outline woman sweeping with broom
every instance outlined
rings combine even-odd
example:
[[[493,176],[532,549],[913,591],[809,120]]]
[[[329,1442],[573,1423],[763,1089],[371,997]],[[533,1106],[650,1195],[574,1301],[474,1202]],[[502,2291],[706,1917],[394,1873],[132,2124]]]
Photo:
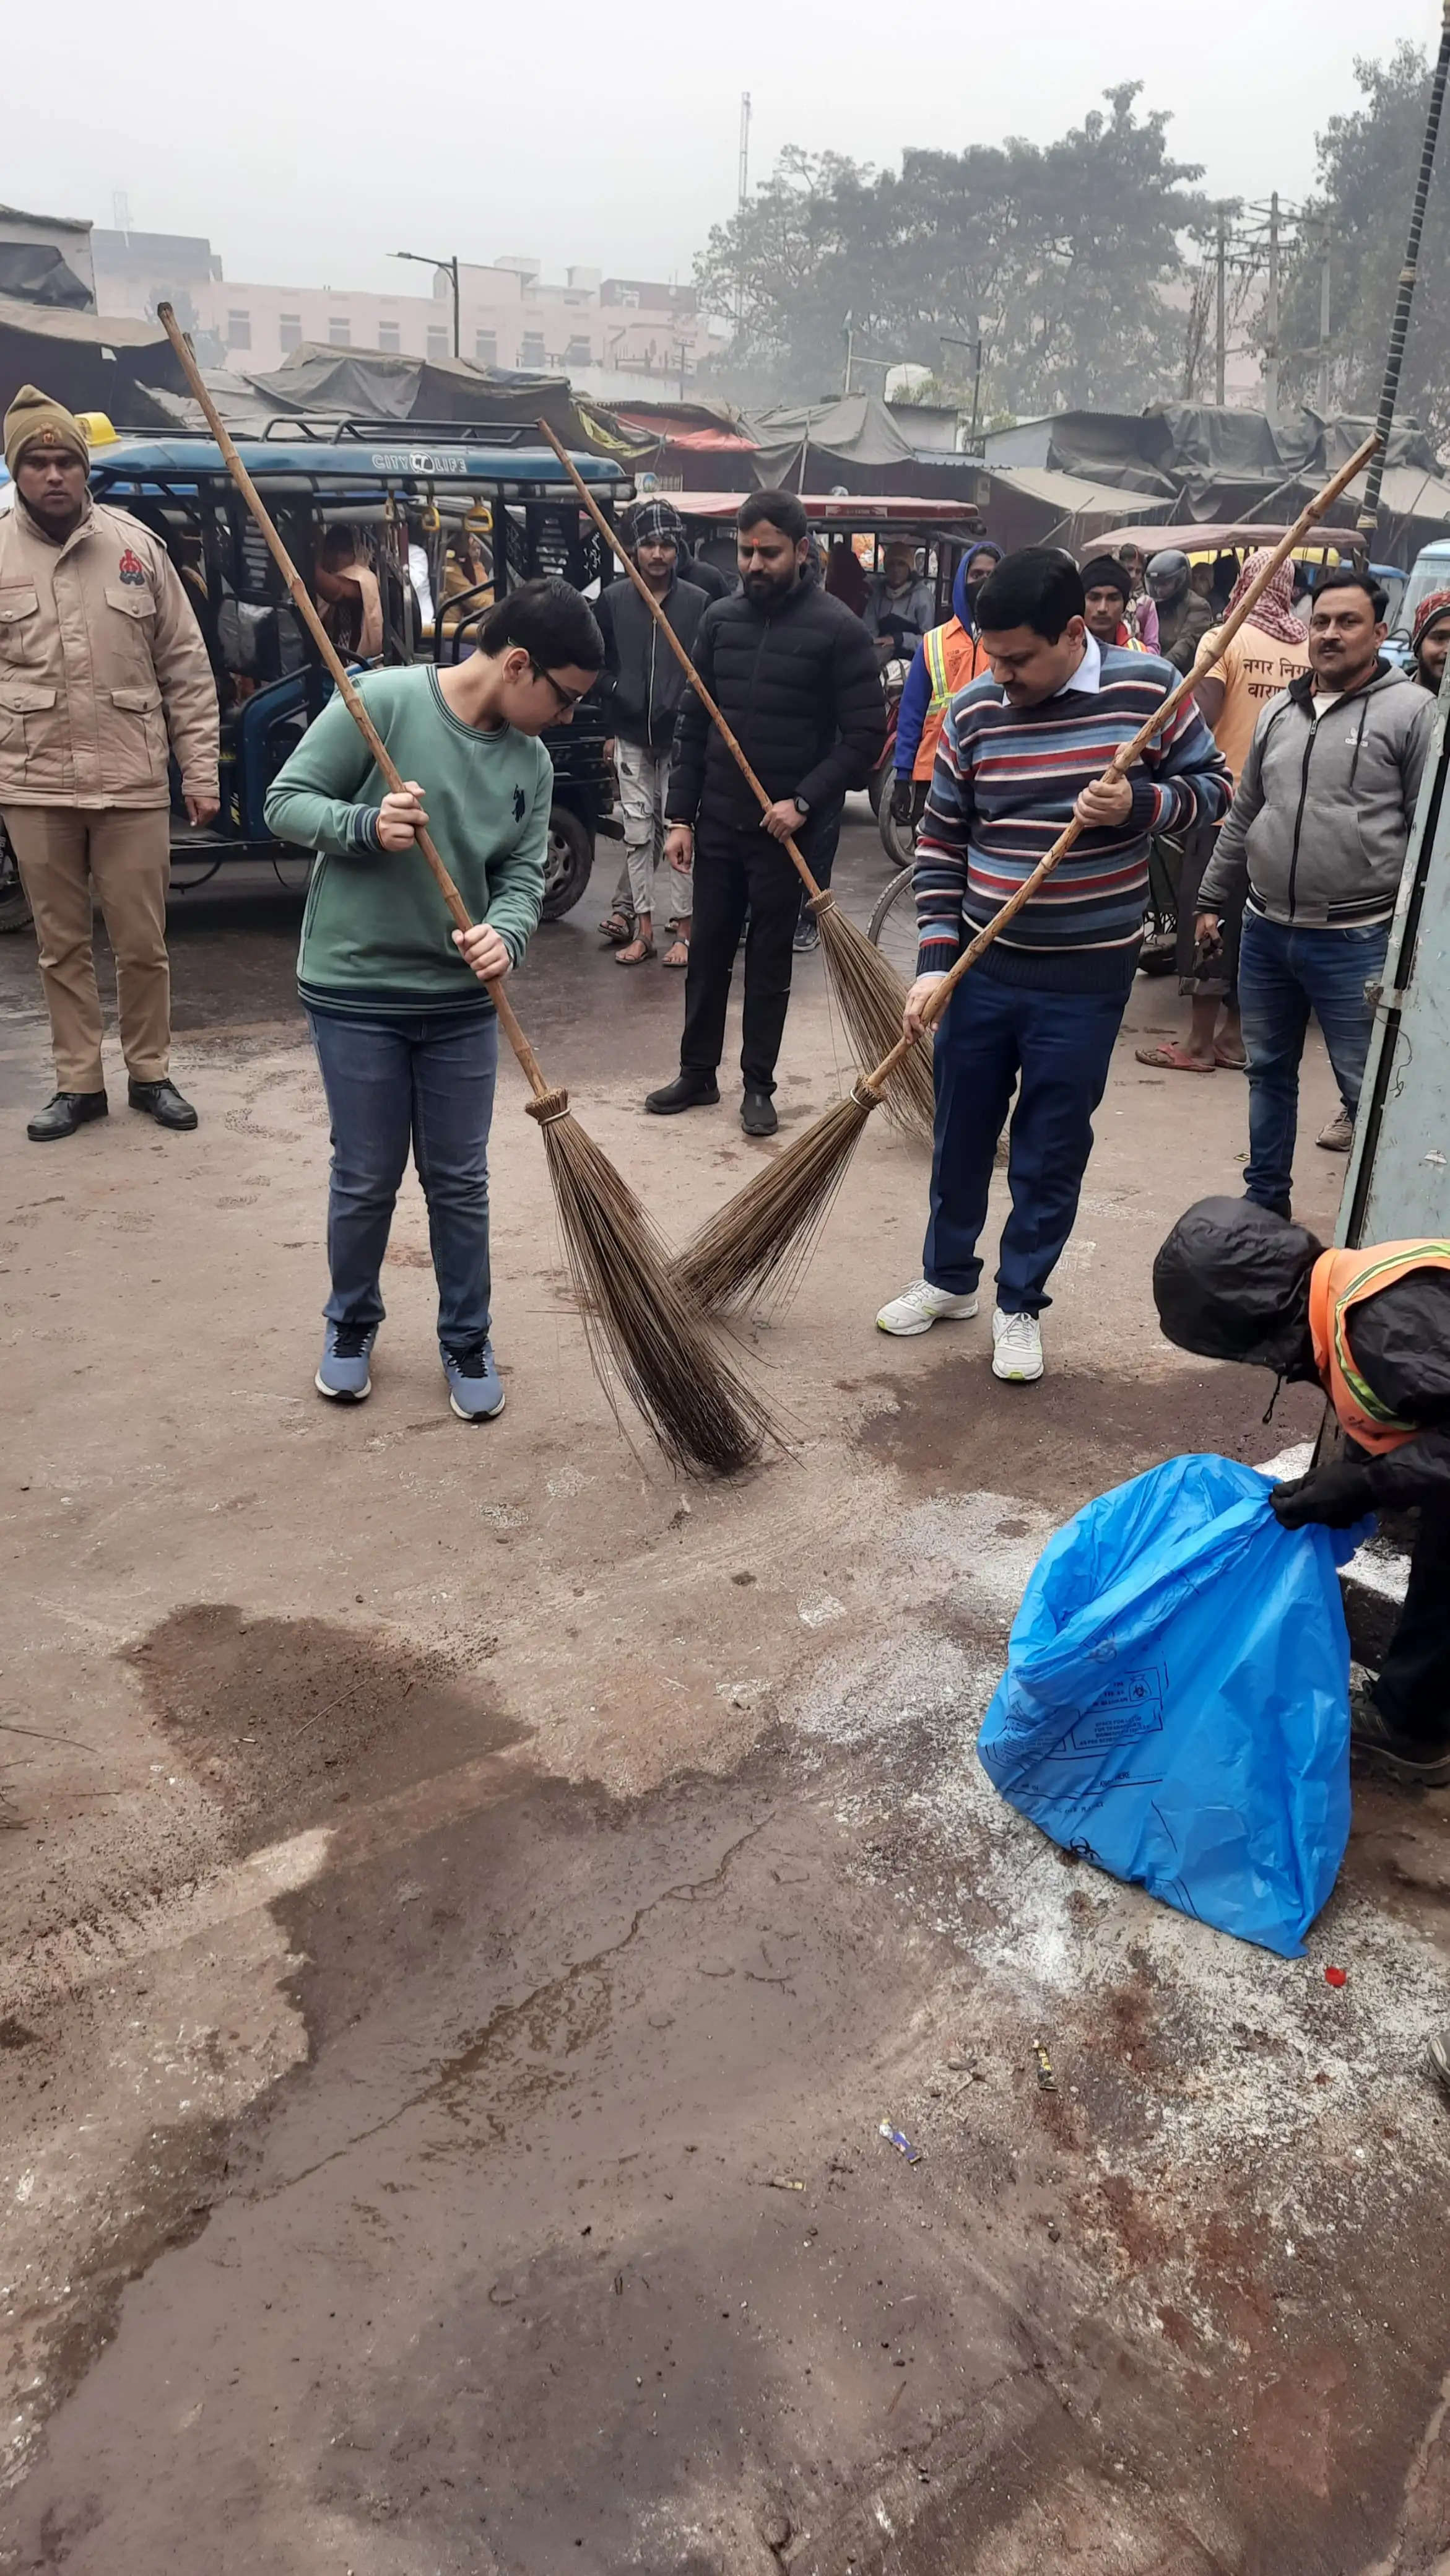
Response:
[[[470,1423],[496,1417],[506,1400],[491,1346],[487,1150],[499,1048],[493,989],[520,961],[540,915],[553,766],[538,735],[570,717],[603,665],[603,642],[586,601],[563,581],[534,581],[508,594],[483,621],[475,654],[442,672],[429,664],[372,673],[360,685],[367,709],[407,785],[391,793],[340,695],[330,702],[268,790],[265,818],[275,835],[316,852],[297,973],[328,1101],[333,1147],[327,1236],[331,1287],[316,1388],[327,1399],[358,1403],[371,1393],[370,1357],[384,1311],[379,1279],[398,1189],[411,1146],[426,1198],[438,1294],[438,1346],[453,1413]],[[477,923],[450,933],[434,886],[414,850],[422,826],[428,826]]]

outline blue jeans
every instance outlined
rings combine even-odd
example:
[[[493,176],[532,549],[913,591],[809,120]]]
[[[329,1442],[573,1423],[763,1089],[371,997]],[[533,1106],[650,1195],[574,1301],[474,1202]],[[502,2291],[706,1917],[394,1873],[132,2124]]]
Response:
[[[987,1210],[995,1149],[1020,1074],[1020,1089],[1011,1129],[1008,1176],[1012,1205],[1001,1239],[996,1300],[1004,1312],[1036,1314],[1050,1303],[1045,1284],[1070,1235],[1093,1138],[1092,1117],[1104,1090],[1128,992],[1076,994],[1006,985],[974,972],[955,991],[936,1037],[934,1055],[936,1107],[930,1210],[923,1264],[926,1280],[951,1294],[969,1294],[977,1288],[982,1266],[976,1247]]]
[[[1297,1127],[1299,1069],[1311,1008],[1319,1022],[1345,1109],[1356,1112],[1374,1017],[1363,987],[1383,972],[1390,924],[1361,928],[1287,928],[1249,909],[1244,915],[1239,964],[1239,997],[1248,1067],[1250,1155],[1245,1172],[1245,1194],[1263,1206],[1288,1213]]]
[[[428,1207],[430,1242],[439,1295],[438,1337],[444,1348],[462,1350],[487,1337],[490,1320],[490,1283],[487,1146],[497,1073],[497,1019],[490,1009],[385,1020],[307,1013],[329,1107],[332,1149],[327,1248],[333,1290],[323,1310],[328,1321],[374,1327],[385,1315],[379,1280],[396,1198],[411,1148]]]

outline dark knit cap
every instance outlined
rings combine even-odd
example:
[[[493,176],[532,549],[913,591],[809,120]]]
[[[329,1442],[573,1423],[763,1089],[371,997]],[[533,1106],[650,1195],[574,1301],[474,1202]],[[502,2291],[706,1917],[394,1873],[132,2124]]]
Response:
[[[1126,604],[1131,592],[1131,579],[1124,566],[1112,555],[1102,554],[1085,562],[1081,568],[1081,577],[1085,594],[1097,588],[1111,588],[1117,591]]]

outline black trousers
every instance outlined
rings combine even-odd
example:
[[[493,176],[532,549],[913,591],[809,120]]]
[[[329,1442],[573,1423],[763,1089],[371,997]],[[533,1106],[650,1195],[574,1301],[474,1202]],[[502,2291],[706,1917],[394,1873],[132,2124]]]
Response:
[[[716,818],[702,810],[695,830],[694,905],[681,1050],[681,1071],[714,1074],[723,1054],[727,1005],[741,926],[750,914],[744,956],[744,997],[741,1065],[745,1088],[771,1093],[791,987],[792,939],[800,911],[800,879],[784,850],[755,823]],[[839,835],[840,809],[812,815],[796,838],[819,883],[828,885]]]
[[[1374,1695],[1381,1713],[1392,1726],[1438,1750],[1450,1742],[1450,1509],[1421,1506],[1405,1603],[1378,1678]]]

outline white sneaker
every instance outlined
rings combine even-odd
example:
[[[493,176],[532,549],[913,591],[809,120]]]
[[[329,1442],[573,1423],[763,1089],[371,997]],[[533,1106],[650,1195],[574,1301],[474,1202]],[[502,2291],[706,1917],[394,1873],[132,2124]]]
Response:
[[[1036,1316],[1025,1313],[1007,1313],[996,1307],[992,1316],[993,1348],[992,1370],[997,1379],[1017,1383],[1033,1383],[1044,1375],[1044,1366],[1040,1325]]]
[[[978,1300],[974,1294],[954,1295],[936,1287],[922,1278],[881,1309],[876,1318],[878,1329],[895,1336],[912,1336],[927,1332],[938,1320],[970,1320],[978,1313]]]

